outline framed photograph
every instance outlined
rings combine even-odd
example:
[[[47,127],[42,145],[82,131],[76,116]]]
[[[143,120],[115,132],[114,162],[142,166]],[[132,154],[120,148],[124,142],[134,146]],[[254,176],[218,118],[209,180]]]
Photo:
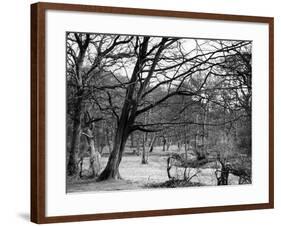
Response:
[[[31,4],[31,222],[44,223],[140,217],[273,208],[274,204],[273,116],[273,18],[252,16],[232,15],[97,6],[47,3]]]

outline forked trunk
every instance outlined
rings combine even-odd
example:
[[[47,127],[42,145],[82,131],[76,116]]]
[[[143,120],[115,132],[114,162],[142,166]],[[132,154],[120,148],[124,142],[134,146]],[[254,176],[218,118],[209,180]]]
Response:
[[[120,178],[119,169],[120,164],[127,139],[130,134],[131,127],[134,123],[136,117],[136,113],[138,105],[138,102],[134,98],[134,94],[139,74],[144,63],[143,59],[146,57],[147,47],[148,47],[149,37],[144,37],[144,40],[140,48],[138,58],[131,76],[130,83],[127,88],[126,93],[126,98],[122,108],[122,111],[118,123],[117,129],[115,135],[113,149],[109,157],[109,159],[105,168],[98,178],[98,180],[116,179]],[[139,98],[143,90],[139,90],[137,95]],[[144,88],[147,86],[145,85],[142,87]]]

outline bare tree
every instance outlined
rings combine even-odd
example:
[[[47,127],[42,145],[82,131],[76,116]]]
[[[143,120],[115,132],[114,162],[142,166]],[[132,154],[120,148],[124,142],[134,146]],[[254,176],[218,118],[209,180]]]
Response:
[[[196,127],[197,132],[188,136],[196,135],[196,141],[200,135],[204,144],[208,126],[218,126],[231,123],[242,115],[237,114],[235,118],[231,118],[218,122],[207,122],[208,114],[217,106],[239,112],[238,102],[247,112],[250,98],[250,81],[244,81],[245,73],[251,73],[243,69],[251,62],[243,51],[250,43],[246,41],[228,41],[192,40],[164,37],[105,35],[94,35],[74,33],[69,33],[67,42],[68,64],[67,71],[69,92],[69,114],[72,120],[72,142],[70,146],[68,166],[69,175],[75,174],[77,134],[80,129],[81,114],[90,105],[96,112],[95,118],[101,116],[115,120],[112,133],[111,150],[106,166],[99,176],[98,180],[116,179],[120,178],[119,167],[124,151],[127,140],[132,133],[136,131],[142,132],[147,138],[147,133],[158,133],[164,142],[164,147],[174,141],[173,132],[180,138],[181,134],[177,134],[179,129],[186,131],[191,126]],[[170,100],[175,101],[178,97],[188,98],[187,102],[174,109],[169,108]],[[197,113],[182,116],[196,104],[203,106],[201,116]],[[238,63],[244,66],[235,73],[230,76],[231,67],[238,67],[235,62],[236,57],[240,59]],[[224,88],[233,90],[228,97],[223,93]],[[107,142],[109,147],[109,134],[107,130]],[[185,143],[187,147],[187,135],[184,135]],[[149,120],[144,119],[149,111]],[[243,87],[248,84],[246,93]],[[164,137],[163,131],[167,132]],[[226,102],[224,98],[228,98]]]
[[[218,64],[218,58],[222,57],[225,52],[230,51],[238,46],[247,45],[243,42],[238,42],[233,44],[192,56],[190,53],[184,53],[180,40],[175,38],[160,38],[151,40],[151,37],[136,37],[134,48],[136,55],[136,59],[129,82],[126,86],[125,98],[118,120],[118,125],[115,134],[114,145],[106,167],[99,177],[99,181],[111,178],[120,178],[119,167],[127,138],[134,131],[138,130],[144,132],[156,132],[155,125],[167,124],[165,123],[146,123],[139,121],[142,114],[160,105],[172,97],[177,96],[192,96],[200,98],[205,85],[214,68]],[[162,94],[156,100],[148,97],[155,92],[159,91],[160,88]],[[197,75],[198,80],[194,80],[193,75]],[[192,84],[196,82],[200,85],[198,87]]]
[[[91,98],[89,97],[96,94],[96,88],[103,88],[98,84],[101,73],[105,74],[103,69],[106,65],[111,63],[106,61],[105,62],[106,57],[113,49],[122,44],[130,42],[130,39],[120,40],[118,35],[113,39],[103,35],[96,35],[77,33],[67,33],[67,78],[68,94],[67,92],[68,101],[67,99],[68,106],[67,110],[72,122],[71,137],[71,142],[69,150],[69,154],[67,168],[68,176],[77,175],[78,152],[79,152],[77,145],[79,132],[81,129],[81,117],[86,107],[86,102]],[[94,52],[95,57],[92,57],[90,50]]]

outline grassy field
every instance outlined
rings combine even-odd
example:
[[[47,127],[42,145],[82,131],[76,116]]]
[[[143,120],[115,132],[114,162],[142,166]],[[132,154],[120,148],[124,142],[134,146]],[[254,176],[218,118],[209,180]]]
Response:
[[[112,180],[100,182],[97,182],[93,180],[86,179],[67,181],[67,192],[80,192],[103,191],[123,190],[142,189],[158,187],[157,184],[164,183],[169,180],[167,173],[167,160],[169,153],[176,152],[176,146],[170,148],[169,152],[163,152],[161,147],[155,147],[152,153],[149,153],[148,164],[141,164],[141,155],[138,156],[132,153],[132,150],[126,149],[119,168],[122,180]],[[197,176],[193,177],[190,182],[202,186],[208,186],[216,185],[217,181],[215,175],[215,170],[214,166],[209,166],[207,165],[198,172]],[[182,179],[184,168],[172,169],[172,175]],[[108,156],[106,153],[101,159],[102,168],[104,168],[107,162]],[[230,184],[238,184],[238,178],[230,175]],[[187,171],[192,175],[198,170],[196,169],[188,169]],[[85,164],[85,168],[88,168],[87,164]],[[187,184],[184,186],[188,186],[192,184]]]

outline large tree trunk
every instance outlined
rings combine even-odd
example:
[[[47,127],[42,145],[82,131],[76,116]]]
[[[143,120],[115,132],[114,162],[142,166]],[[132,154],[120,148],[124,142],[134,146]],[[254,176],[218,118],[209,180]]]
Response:
[[[131,107],[129,103],[128,102],[123,105],[121,116],[116,129],[114,140],[113,149],[110,154],[107,164],[105,168],[100,175],[98,179],[98,181],[106,180],[111,179],[121,179],[121,177],[119,173],[119,167],[125,147],[126,142],[130,133],[130,129],[129,129],[134,122],[135,117],[129,118],[129,108]]]
[[[76,73],[77,85],[78,89],[76,94],[78,98],[77,98],[75,106],[74,120],[71,141],[71,145],[69,154],[69,158],[67,168],[67,173],[69,176],[73,176],[77,174],[78,172],[78,151],[77,146],[78,136],[80,128],[80,119],[82,104],[83,89],[83,85],[81,73],[80,71],[82,67],[86,51],[88,47],[90,39],[90,35],[88,33],[86,36],[86,40],[85,38],[84,43],[77,33],[75,33],[75,37],[78,44],[79,50],[79,54],[77,58],[76,67]]]
[[[74,122],[72,134],[71,147],[70,146],[69,157],[67,167],[67,172],[68,176],[73,176],[77,174],[78,170],[77,161],[78,163],[78,152],[76,148],[77,147],[77,143],[79,130],[79,124],[78,122]]]
[[[129,117],[129,111],[130,105],[127,103],[125,103],[122,110],[121,116],[116,129],[115,134],[113,145],[113,148],[110,154],[107,164],[105,168],[100,175],[98,179],[98,181],[106,180],[111,179],[121,179],[121,177],[119,171],[119,167],[125,147],[126,142],[130,134],[130,130],[129,129],[134,122],[135,117],[128,119]]]
[[[144,37],[144,39],[139,51],[140,51],[139,55],[132,74],[130,81],[130,83],[127,88],[125,100],[122,109],[121,115],[118,121],[114,141],[113,149],[109,157],[109,159],[105,168],[98,178],[99,181],[103,180],[114,179],[119,179],[120,177],[119,171],[119,167],[128,137],[132,131],[131,128],[134,123],[136,117],[136,113],[138,105],[138,101],[134,99],[134,94],[136,86],[136,81],[138,80],[138,76],[143,64],[144,64],[144,60],[146,55],[148,45],[149,37]],[[137,100],[141,95],[143,90],[139,90]],[[146,85],[142,86],[146,88]]]
[[[78,100],[76,105],[75,114],[73,122],[72,134],[71,139],[71,144],[69,153],[69,157],[67,167],[67,172],[68,176],[73,176],[77,174],[78,172],[78,166],[77,164],[79,160],[78,159],[78,150],[77,146],[78,142],[78,138],[80,127],[80,123],[81,105],[81,100]]]
[[[115,137],[113,149],[110,154],[108,162],[105,168],[98,178],[99,181],[111,179],[121,179],[121,177],[119,171],[119,167],[122,157],[122,156],[128,136],[128,132],[126,128],[117,128],[116,134]]]

